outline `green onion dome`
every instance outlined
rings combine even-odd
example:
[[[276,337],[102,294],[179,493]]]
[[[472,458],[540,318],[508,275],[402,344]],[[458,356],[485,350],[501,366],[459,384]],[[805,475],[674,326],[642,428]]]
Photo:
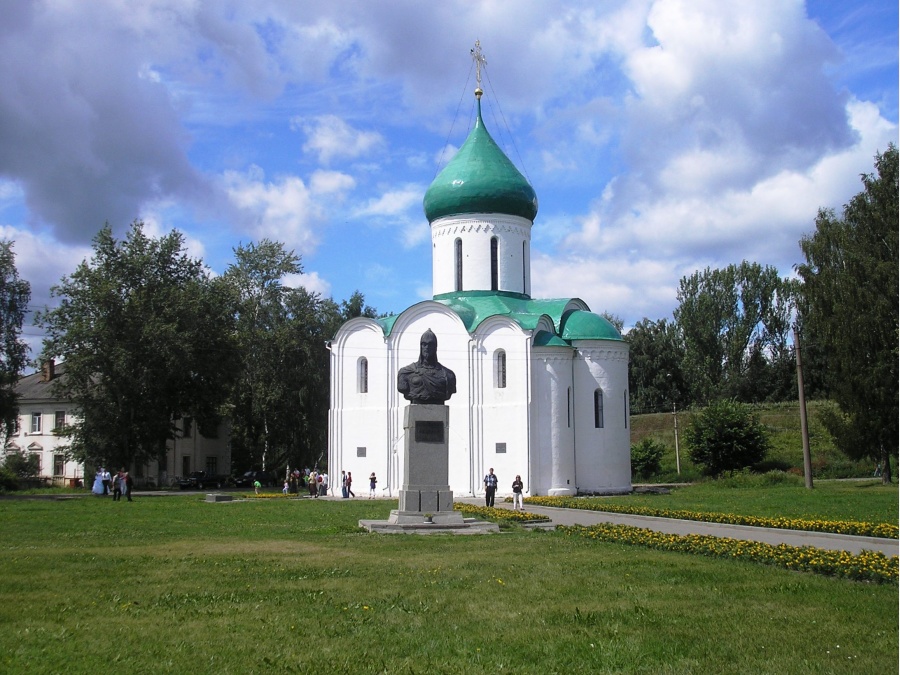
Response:
[[[463,145],[430,185],[424,197],[424,210],[429,223],[446,216],[473,213],[497,213],[524,217],[533,222],[538,210],[538,200],[533,188],[498,146],[486,129],[482,117],[479,97],[476,123]]]

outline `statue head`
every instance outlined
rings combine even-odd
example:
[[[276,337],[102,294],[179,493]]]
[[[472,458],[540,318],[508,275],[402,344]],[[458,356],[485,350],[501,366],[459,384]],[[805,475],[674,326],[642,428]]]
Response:
[[[420,350],[419,363],[431,366],[437,364],[437,339],[434,333],[429,329],[422,334],[420,341]]]
[[[398,391],[403,394],[405,398],[415,404],[444,404],[456,391],[456,380],[454,372],[439,363],[437,357],[437,339],[434,333],[429,329],[422,334],[420,341],[420,350],[419,359],[414,363],[404,367],[398,371],[397,382]]]

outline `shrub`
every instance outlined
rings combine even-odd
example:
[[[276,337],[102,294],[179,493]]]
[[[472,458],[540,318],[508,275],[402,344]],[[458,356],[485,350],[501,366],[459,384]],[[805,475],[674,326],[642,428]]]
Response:
[[[762,461],[765,457],[769,447],[769,443],[765,430],[748,406],[732,400],[721,400],[715,402],[692,418],[685,435],[691,459],[696,464],[702,467],[705,474],[714,476],[746,468]]]
[[[31,478],[37,476],[39,472],[39,459],[37,454],[19,451],[7,455],[2,467],[5,472],[16,478]]]
[[[0,492],[15,491],[20,489],[20,483],[17,476],[4,466],[0,466]]]
[[[647,478],[661,470],[660,461],[666,449],[662,443],[650,437],[646,437],[638,443],[631,446],[631,471],[633,476],[638,475],[644,478]]]

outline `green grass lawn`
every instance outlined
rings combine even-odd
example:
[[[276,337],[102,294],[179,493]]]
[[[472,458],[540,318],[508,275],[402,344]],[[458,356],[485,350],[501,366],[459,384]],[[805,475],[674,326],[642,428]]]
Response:
[[[897,588],[846,581],[755,565],[597,542],[511,527],[494,536],[446,536],[379,535],[358,532],[359,518],[386,518],[395,501],[262,500],[231,503],[205,503],[200,495],[137,498],[132,504],[87,497],[61,501],[0,499],[0,671],[10,673],[145,672],[182,673],[347,672],[358,673],[712,673],[826,673],[894,672],[898,658]]]
[[[740,486],[741,479],[737,478],[735,487],[729,487],[729,481],[708,481],[674,489],[668,494],[632,494],[628,496],[601,498],[611,503],[663,509],[729,513],[767,517],[781,517],[814,520],[850,520],[866,522],[898,524],[898,489],[896,484],[882,485],[880,479],[857,481],[815,481],[813,490],[806,489],[799,478],[797,484],[780,484],[765,488]]]

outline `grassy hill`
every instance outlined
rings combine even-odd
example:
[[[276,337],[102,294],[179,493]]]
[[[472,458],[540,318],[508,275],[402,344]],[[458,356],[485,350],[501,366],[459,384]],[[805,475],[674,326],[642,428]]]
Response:
[[[700,470],[691,463],[687,447],[684,441],[684,433],[690,422],[693,410],[678,411],[679,454],[682,471],[680,477],[676,471],[674,420],[671,412],[631,416],[631,443],[637,443],[649,436],[663,443],[668,448],[661,462],[662,468],[660,473],[649,480],[656,482],[683,481],[694,480],[700,476]],[[762,469],[780,469],[803,475],[803,458],[800,428],[799,403],[792,402],[753,406],[762,423],[769,432],[772,448]],[[820,422],[819,414],[829,403],[825,401],[815,401],[807,403],[811,455],[814,478],[827,478],[872,477],[874,466],[869,462],[853,462],[835,447],[830,436]]]

